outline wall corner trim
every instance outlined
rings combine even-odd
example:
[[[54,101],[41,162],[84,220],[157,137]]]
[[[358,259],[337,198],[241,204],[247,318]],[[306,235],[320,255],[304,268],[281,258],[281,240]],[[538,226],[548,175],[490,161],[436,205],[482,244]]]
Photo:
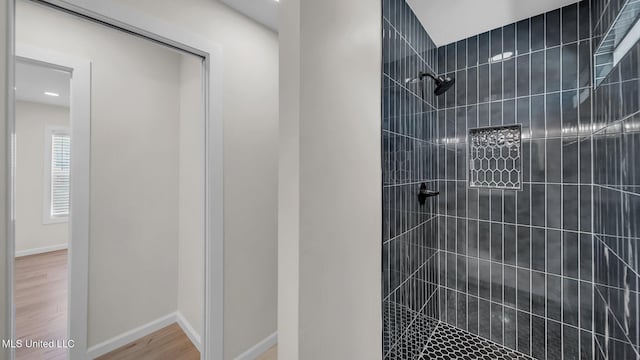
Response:
[[[196,334],[195,332],[191,333],[184,328],[189,323],[177,312],[173,312],[136,328],[123,333],[89,348],[87,358],[94,359],[101,356],[148,335],[175,323],[179,325],[187,335],[192,342],[194,342],[192,336]],[[200,342],[196,343],[193,345],[200,349]],[[187,326],[192,330],[193,330],[190,325]]]
[[[261,355],[271,348],[273,346],[277,344],[277,332],[274,332],[266,338],[261,341],[234,359],[237,360],[255,360]]]
[[[202,354],[201,343],[201,335],[195,330],[191,324],[183,315],[180,311],[175,312],[176,321],[181,328],[197,349]]]

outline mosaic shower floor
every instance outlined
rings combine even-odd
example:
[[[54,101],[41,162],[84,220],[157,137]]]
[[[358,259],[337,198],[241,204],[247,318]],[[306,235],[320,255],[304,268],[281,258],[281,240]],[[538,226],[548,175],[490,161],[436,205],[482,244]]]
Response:
[[[532,357],[512,350],[480,337],[442,322],[439,322],[436,329],[427,343],[419,360],[518,360],[535,360]]]
[[[416,355],[420,355],[424,347],[424,342],[432,333],[438,322],[439,321],[421,314],[405,306],[392,302],[385,302],[385,307],[383,313],[384,332],[385,330],[383,345],[384,360],[408,360],[417,359]]]
[[[391,302],[385,302],[383,317],[385,334],[384,339],[384,360],[536,360],[529,356],[512,350],[498,344],[414,311],[405,306]]]

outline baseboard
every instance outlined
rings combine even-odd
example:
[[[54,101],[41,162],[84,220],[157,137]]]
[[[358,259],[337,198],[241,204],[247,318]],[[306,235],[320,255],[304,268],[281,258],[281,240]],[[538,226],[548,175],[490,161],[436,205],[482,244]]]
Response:
[[[201,344],[201,337],[200,335],[185,318],[179,310],[176,314],[176,319],[178,324],[182,329],[197,349],[202,353]]]
[[[16,258],[21,257],[32,255],[40,254],[50,252],[62,250],[69,248],[67,244],[60,244],[62,245],[57,245],[46,247],[16,251],[15,256]]]
[[[277,332],[273,333],[266,338],[254,346],[235,358],[235,360],[254,360],[271,348],[273,346],[277,344]]]
[[[174,323],[178,320],[175,312],[174,312],[139,327],[130,331],[126,332],[111,339],[96,345],[88,349],[88,359],[94,359],[119,348],[129,343],[139,339]]]

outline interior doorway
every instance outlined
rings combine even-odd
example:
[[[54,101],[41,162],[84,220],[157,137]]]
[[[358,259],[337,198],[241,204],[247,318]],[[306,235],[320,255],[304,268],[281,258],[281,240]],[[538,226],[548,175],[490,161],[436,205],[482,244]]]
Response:
[[[81,151],[89,147],[90,89],[90,64],[84,60],[48,50],[19,44],[16,48],[15,76],[13,112],[12,156],[13,190],[12,195],[14,232],[11,273],[14,281],[12,301],[14,312],[14,344],[11,355],[16,359],[66,359],[68,351],[74,344],[69,334],[82,323],[80,317],[68,311],[72,306],[82,310],[82,294],[86,294],[86,273],[79,271],[71,278],[71,269],[83,269],[86,258],[88,217],[88,153]],[[76,257],[70,256],[72,244]]]
[[[15,221],[15,294],[16,338],[22,342],[38,339],[65,339],[67,334],[68,314],[68,247],[70,236],[70,189],[71,167],[70,72],[42,63],[20,59],[16,62],[15,107]],[[63,346],[45,349],[26,343],[16,348],[16,360],[38,359],[66,359],[66,351]]]
[[[133,351],[141,359],[178,359],[211,358],[222,351],[221,344],[221,310],[212,311],[212,304],[223,292],[213,291],[223,274],[212,276],[212,258],[223,256],[213,238],[222,227],[211,230],[211,224],[221,221],[221,188],[212,186],[221,184],[220,149],[207,131],[220,131],[209,95],[218,94],[210,84],[212,60],[210,53],[194,53],[194,47],[183,48],[117,27],[103,26],[106,22],[68,12],[46,3],[17,0],[16,5],[16,67],[22,58],[38,63],[50,64],[71,74],[69,149],[69,214],[74,214],[71,226],[67,268],[61,268],[69,284],[66,307],[67,326],[60,326],[59,333],[47,335],[27,334],[27,341],[55,340],[61,355],[37,351],[39,359],[123,358]],[[14,308],[18,310],[20,260],[12,259],[15,285]],[[15,312],[14,339],[21,340],[20,310]],[[15,103],[16,129],[20,105]],[[16,358],[21,359],[22,347],[16,347]],[[214,316],[220,319],[213,324],[208,320]],[[185,347],[190,351],[170,352]],[[16,236],[20,220],[16,217]],[[216,205],[209,200],[216,195]]]

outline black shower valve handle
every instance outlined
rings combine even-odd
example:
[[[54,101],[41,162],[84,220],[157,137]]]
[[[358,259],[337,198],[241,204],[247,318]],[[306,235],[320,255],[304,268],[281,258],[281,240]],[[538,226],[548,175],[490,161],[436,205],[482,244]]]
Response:
[[[418,196],[418,201],[420,205],[424,205],[426,201],[427,198],[432,197],[439,195],[438,191],[427,190],[426,184],[425,183],[421,183],[418,193],[417,198]]]

